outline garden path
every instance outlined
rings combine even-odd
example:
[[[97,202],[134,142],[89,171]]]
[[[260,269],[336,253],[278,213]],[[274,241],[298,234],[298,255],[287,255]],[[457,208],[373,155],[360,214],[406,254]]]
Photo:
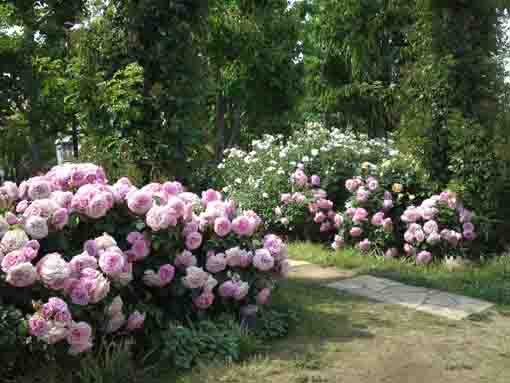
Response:
[[[478,314],[492,307],[493,303],[460,295],[427,288],[411,286],[391,280],[367,275],[355,276],[354,272],[341,270],[334,268],[323,268],[304,261],[291,261],[291,266],[293,273],[301,278],[321,280],[330,280],[342,279],[325,285],[346,293],[364,297],[381,302],[400,305],[405,307],[454,320],[462,320],[474,314]]]

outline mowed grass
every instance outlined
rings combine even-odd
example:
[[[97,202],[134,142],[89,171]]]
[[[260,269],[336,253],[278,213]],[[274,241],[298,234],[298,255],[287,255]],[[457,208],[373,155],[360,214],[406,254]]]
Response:
[[[352,270],[359,274],[369,274],[400,281],[411,285],[422,286],[461,294],[490,301],[499,305],[499,309],[510,312],[510,257],[506,256],[496,258],[479,265],[474,265],[458,270],[450,271],[440,262],[425,266],[418,266],[405,260],[393,259],[388,259],[371,255],[364,255],[353,249],[346,249],[339,251],[333,251],[321,245],[307,242],[289,244],[289,253],[291,258],[306,261],[323,266],[332,266],[344,269]]]
[[[459,383],[476,382],[507,383],[510,376],[510,346],[505,340],[510,334],[506,318],[492,311],[481,321],[451,321],[394,305],[379,303],[344,294],[309,281],[301,280],[292,275],[276,293],[273,304],[277,306],[290,307],[297,311],[298,323],[287,338],[268,344],[266,350],[240,363],[207,363],[178,378],[177,383],[254,383],[258,382],[305,383],[311,382],[330,383],[339,382],[354,383],[390,382],[394,383],[425,382]],[[173,381],[162,378],[157,383]]]

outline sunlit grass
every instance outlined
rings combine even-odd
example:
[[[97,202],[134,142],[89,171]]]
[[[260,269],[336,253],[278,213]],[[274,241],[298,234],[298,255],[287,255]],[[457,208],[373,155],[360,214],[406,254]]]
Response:
[[[304,242],[290,244],[289,251],[291,258],[303,260],[324,266],[333,266],[344,269],[354,270],[360,274],[370,274],[388,278],[414,285],[429,287],[462,294],[473,297],[487,300],[498,304],[503,308],[510,310],[510,257],[500,257],[487,261],[483,264],[466,267],[460,270],[450,271],[440,262],[425,266],[418,266],[406,260],[390,259],[369,255],[365,255],[354,249],[346,249],[338,251],[334,251],[318,244]]]

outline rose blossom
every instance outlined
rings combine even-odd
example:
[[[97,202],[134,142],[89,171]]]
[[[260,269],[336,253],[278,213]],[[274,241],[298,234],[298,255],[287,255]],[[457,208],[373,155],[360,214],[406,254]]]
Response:
[[[131,251],[133,253],[135,260],[140,260],[146,258],[150,253],[150,246],[148,242],[144,237],[143,239],[137,240],[132,244]]]
[[[85,283],[78,282],[70,292],[70,295],[72,303],[83,306],[89,304],[90,300],[90,294],[88,289]]]
[[[25,262],[16,265],[10,268],[7,273],[6,282],[15,287],[26,287],[32,285],[38,279],[38,275],[36,270],[34,266],[29,262]]]
[[[220,254],[215,255],[208,257],[206,264],[206,268],[208,272],[214,273],[214,274],[222,271],[226,269],[227,263],[227,261],[225,255],[220,253]]]
[[[254,267],[261,271],[267,271],[271,270],[274,266],[275,262],[273,257],[272,257],[270,252],[266,249],[259,249],[255,251],[255,254],[253,258],[253,263]]]
[[[243,215],[234,219],[232,223],[232,230],[239,236],[250,236],[252,235],[255,228],[253,223],[249,218],[249,217]]]
[[[214,301],[214,295],[211,291],[207,290],[207,291],[202,292],[202,294],[197,297],[193,299],[193,302],[198,309],[204,310],[211,306]]]
[[[91,338],[92,334],[92,330],[89,324],[85,322],[72,323],[72,325],[67,334],[67,341],[70,346],[69,353],[73,355],[83,352],[91,348],[92,346]]]
[[[190,252],[188,250],[184,250],[182,253],[178,254],[175,261],[175,265],[178,266],[182,266],[186,268],[190,266],[196,266],[197,264],[197,260],[195,256]]]
[[[377,180],[373,179],[370,179],[367,184],[368,188],[370,191],[374,191],[378,188],[379,184]]]
[[[339,228],[343,223],[343,216],[340,214],[335,214],[334,219],[335,227]]]
[[[367,201],[369,196],[369,192],[363,188],[362,187],[358,189],[356,193],[356,198],[358,202],[365,202]]]
[[[321,223],[327,218],[325,214],[322,212],[318,212],[314,217],[314,222],[317,223]]]
[[[5,216],[5,221],[6,219],[7,224],[12,225],[16,225],[18,222],[18,218],[11,212],[7,212]]]
[[[397,248],[393,247],[394,248],[389,248],[385,253],[385,257],[388,258],[393,258],[398,257],[399,252]]]
[[[237,287],[236,286],[235,282],[232,281],[232,280],[228,280],[223,283],[220,286],[218,290],[219,295],[223,298],[229,298],[233,297]]]
[[[312,175],[311,178],[311,184],[314,186],[320,186],[321,179],[320,178],[318,175]]]
[[[125,260],[123,255],[121,251],[111,250],[109,249],[100,255],[99,260],[99,266],[103,272],[107,275],[113,275],[121,273],[125,264]],[[111,249],[116,249],[115,247]]]
[[[6,254],[2,259],[1,264],[1,268],[4,273],[8,273],[10,269],[14,267],[27,261],[23,251],[21,250],[16,250]]]
[[[117,246],[117,244],[114,238],[108,234],[107,233],[103,233],[103,235],[95,239],[95,243],[97,248],[97,250],[105,250],[111,247],[116,246]]]
[[[60,208],[54,212],[51,218],[51,224],[60,231],[64,226],[68,225],[67,224],[69,219],[69,215],[68,210],[64,208]]]
[[[227,235],[231,230],[232,226],[228,218],[224,217],[219,217],[215,219],[214,226],[214,230],[217,235],[221,237],[223,237]]]
[[[133,331],[142,328],[146,317],[145,313],[140,313],[139,311],[135,311],[129,315],[126,326],[126,330],[131,331]]]
[[[30,335],[40,338],[47,334],[49,330],[49,325],[46,319],[41,316],[41,315],[37,313],[30,317],[30,318],[28,322],[29,331]]]
[[[387,232],[391,232],[393,229],[393,224],[392,219],[388,217],[389,218],[385,218],[383,222],[383,230]]]
[[[380,212],[374,214],[371,220],[371,222],[373,225],[380,226],[383,224],[384,220],[384,213]]]
[[[240,301],[244,299],[247,295],[249,291],[249,284],[246,282],[240,281],[236,283],[236,288],[234,292],[233,297],[235,300]]]
[[[173,279],[175,274],[175,269],[173,265],[169,264],[165,264],[161,266],[160,267],[158,271],[158,275],[160,283],[161,288],[162,287],[169,284]]]
[[[426,251],[421,251],[416,257],[416,262],[419,264],[427,264],[431,262],[432,260],[432,255],[430,252]]]
[[[200,247],[202,243],[202,235],[198,232],[192,232],[187,235],[186,238],[185,242],[186,248],[190,250],[194,250]]]
[[[97,269],[98,265],[98,262],[96,258],[92,256],[85,252],[72,258],[69,264],[72,273],[79,275],[83,269],[88,268]]]
[[[384,210],[388,210],[392,208],[393,206],[393,200],[389,199],[384,199],[383,202],[383,208]]]
[[[269,301],[271,294],[271,289],[267,288],[263,288],[265,289],[260,290],[256,297],[256,301],[258,305],[266,305]]]
[[[39,275],[41,279],[45,284],[51,288],[56,289],[62,288],[65,281],[70,276],[71,272],[69,264],[64,260],[60,254],[56,253],[50,253],[45,256],[38,262],[36,267]]]
[[[146,214],[150,209],[152,207],[153,203],[152,193],[145,191],[140,190],[128,195],[128,201],[127,199],[128,208],[134,213],[140,215]]]
[[[350,232],[349,232],[352,237],[360,237],[363,232],[363,230],[359,227],[354,227],[350,229]]]
[[[423,231],[427,234],[430,234],[434,232],[438,232],[439,226],[438,228],[438,224],[435,221],[431,220],[430,220],[426,222],[423,227]]]
[[[207,281],[209,274],[202,269],[194,266],[191,266],[186,269],[186,276],[182,280],[185,287],[192,289],[203,287]]]
[[[25,230],[27,234],[31,237],[35,239],[42,239],[48,236],[48,227],[46,219],[38,216],[32,216],[27,219],[25,226]]]
[[[436,232],[431,232],[427,238],[426,242],[431,245],[434,245],[440,242],[441,240],[441,236]]]
[[[358,244],[359,249],[364,252],[368,251],[369,250],[371,246],[371,242],[367,239],[365,239],[359,243]]]

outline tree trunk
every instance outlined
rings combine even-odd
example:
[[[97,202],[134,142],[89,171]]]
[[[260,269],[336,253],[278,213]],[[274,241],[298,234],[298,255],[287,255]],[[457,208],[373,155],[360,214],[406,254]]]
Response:
[[[238,147],[240,143],[241,119],[240,107],[239,107],[238,103],[234,100],[231,105],[231,111],[230,115],[231,121],[231,133],[229,141],[228,147]]]
[[[222,91],[220,91],[217,96],[216,103],[216,146],[215,150],[216,154],[216,160],[218,163],[222,161],[223,157],[223,152],[225,148],[225,123],[226,101],[224,95]]]

